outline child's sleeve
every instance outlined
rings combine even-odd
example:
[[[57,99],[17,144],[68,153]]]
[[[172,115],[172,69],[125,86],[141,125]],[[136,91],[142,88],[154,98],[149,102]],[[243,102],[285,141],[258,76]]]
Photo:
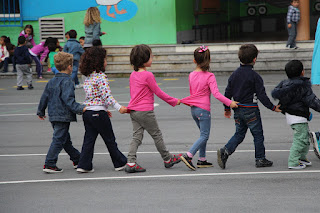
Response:
[[[63,89],[63,93],[61,96],[61,98],[66,105],[73,113],[81,115],[83,112],[83,108],[84,110],[85,105],[80,104],[75,101],[74,85],[73,81],[69,80],[71,81],[65,81],[64,84]]]
[[[47,108],[49,93],[48,88],[48,84],[47,84],[43,93],[40,99],[39,105],[38,106],[37,115],[42,117],[45,116],[45,109]]]
[[[32,62],[29,51],[28,52],[28,48],[25,48],[24,55],[24,56],[27,60],[27,64],[31,64]]]
[[[110,88],[107,76],[104,73],[98,80],[97,82],[99,86],[99,92],[103,95],[101,95],[103,99],[107,102],[107,105],[111,105],[114,108],[119,111],[121,107],[121,106],[114,98],[111,93],[111,89]]]
[[[68,44],[66,43],[63,48],[63,52],[64,52],[68,53],[69,49]]]
[[[224,96],[229,99],[231,100],[232,96],[233,98],[232,89],[232,84],[233,74],[229,77],[228,82],[227,87],[226,87]],[[229,108],[230,104],[229,106],[224,104],[225,110],[226,111],[230,111],[230,106]]]
[[[214,97],[225,105],[229,107],[232,102],[233,101],[229,99],[221,94],[219,91],[215,76],[213,74],[211,75],[210,76],[208,80],[208,84],[211,92]]]
[[[49,52],[49,51],[48,47],[44,47],[44,50],[42,54],[41,53],[40,61],[44,61],[46,58]]]
[[[305,96],[304,95],[303,101],[305,104],[314,110],[318,112],[320,112],[320,100],[313,92],[311,88],[310,88]]]
[[[256,74],[254,80],[255,78],[255,88],[257,96],[261,103],[267,108],[273,111],[277,108],[276,107],[270,100],[265,91],[264,83],[263,80],[260,75]]]
[[[290,7],[289,7],[287,15],[287,24],[290,24],[291,22],[293,11],[294,10]]]
[[[32,47],[36,46],[36,44],[34,40],[33,35],[30,41],[30,43],[34,46]]]

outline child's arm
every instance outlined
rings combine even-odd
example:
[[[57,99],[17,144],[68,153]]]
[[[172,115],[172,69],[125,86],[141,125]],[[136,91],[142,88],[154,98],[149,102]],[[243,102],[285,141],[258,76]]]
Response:
[[[233,101],[224,96],[220,93],[218,88],[215,76],[213,74],[209,77],[208,82],[208,84],[210,88],[210,90],[213,96],[221,102],[227,106],[230,106],[232,102]]]
[[[73,113],[78,114],[83,114],[83,113],[85,110],[85,105],[80,104],[75,101],[74,85],[73,81],[69,80],[71,81],[64,81],[63,84],[61,98],[66,105]]]
[[[47,84],[43,93],[40,99],[40,101],[38,107],[37,113],[38,117],[42,120],[44,120],[45,117],[46,119],[45,112],[46,107],[47,109],[48,99],[49,95],[48,84]]]
[[[68,52],[69,50],[68,43],[66,43],[63,48],[63,52],[69,53]]]
[[[291,7],[289,7],[287,15],[287,20],[288,28],[291,28],[292,27],[291,22],[292,16],[294,11],[293,10]]]
[[[307,93],[303,98],[303,102],[308,106],[314,110],[318,112],[320,112],[320,100],[313,92],[311,88],[310,88]]]
[[[36,44],[34,40],[33,35],[30,41],[30,43],[34,46],[32,47],[36,46]]]
[[[40,61],[43,62],[46,58],[49,52],[49,51],[48,47],[44,47],[44,50],[42,54],[41,53]]]
[[[258,98],[265,107],[273,111],[275,111],[277,108],[270,100],[268,96],[266,94],[263,80],[260,75],[256,74],[255,77],[255,87],[256,93]]]

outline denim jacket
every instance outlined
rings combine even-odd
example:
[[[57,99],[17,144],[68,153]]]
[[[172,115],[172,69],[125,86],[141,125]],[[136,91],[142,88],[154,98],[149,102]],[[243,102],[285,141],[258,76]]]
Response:
[[[67,74],[63,73],[57,73],[54,78],[53,78],[48,82],[42,95],[40,101],[38,108],[37,115],[40,116],[45,116],[45,110],[48,105],[48,113],[50,122],[56,121],[61,122],[69,122],[76,121],[76,114],[82,114],[84,109],[85,105],[80,104],[75,101],[74,84],[71,77]]]
[[[76,61],[80,61],[80,59],[81,55],[85,52],[84,51],[82,47],[79,42],[75,39],[74,38],[70,38],[66,43],[64,47],[63,51],[69,53],[73,55],[73,60]]]
[[[103,35],[101,31],[100,23],[95,23],[88,26],[85,26],[85,42],[84,47],[88,47],[92,46],[92,43],[93,41],[98,39],[99,40],[101,35]]]

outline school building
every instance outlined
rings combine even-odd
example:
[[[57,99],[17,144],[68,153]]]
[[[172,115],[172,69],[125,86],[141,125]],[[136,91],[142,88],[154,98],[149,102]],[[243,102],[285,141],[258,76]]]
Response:
[[[208,43],[242,41],[283,41],[287,40],[286,19],[287,10],[290,0],[67,0],[0,0],[0,34],[9,36],[15,45],[18,36],[24,25],[33,24],[36,44],[49,36],[58,37],[62,45],[65,41],[64,33],[74,28],[78,33],[78,37],[85,35],[83,22],[87,7],[98,7],[101,14],[101,30],[108,34],[101,37],[103,45],[133,45],[142,43],[153,44]],[[314,39],[317,21],[320,16],[320,0],[300,0],[301,20],[298,29],[298,40],[310,40]]]

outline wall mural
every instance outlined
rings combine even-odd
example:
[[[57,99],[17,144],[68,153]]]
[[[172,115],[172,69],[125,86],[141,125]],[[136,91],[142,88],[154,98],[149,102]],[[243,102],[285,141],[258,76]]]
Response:
[[[129,0],[96,0],[97,4],[100,5],[99,8],[100,13],[101,17],[102,18],[108,21],[113,22],[122,22],[127,21],[134,17],[136,14],[138,9],[137,5],[133,2]]]

